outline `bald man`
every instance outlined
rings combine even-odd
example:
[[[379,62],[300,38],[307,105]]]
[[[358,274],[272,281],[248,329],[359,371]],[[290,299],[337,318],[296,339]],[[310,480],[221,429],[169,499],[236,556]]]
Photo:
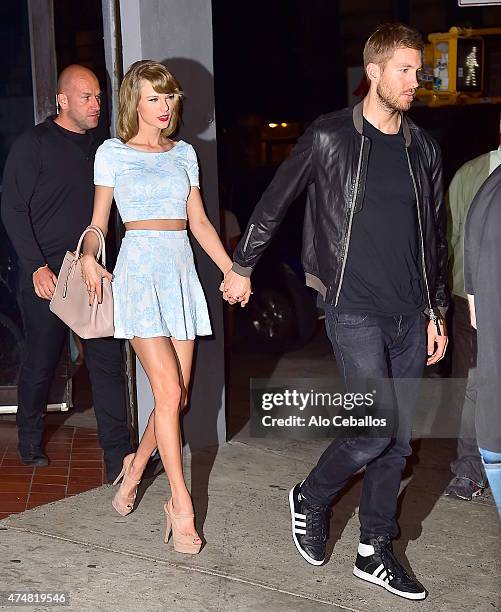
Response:
[[[75,249],[79,236],[91,220],[93,205],[93,164],[97,143],[90,131],[98,125],[101,95],[98,78],[84,66],[70,65],[59,76],[57,97],[59,114],[28,130],[15,141],[9,153],[4,172],[1,214],[4,225],[17,253],[20,264],[20,283],[19,300],[24,322],[26,350],[18,381],[18,407],[16,419],[18,428],[18,454],[26,465],[48,465],[48,458],[42,449],[43,421],[50,383],[67,337],[67,328],[49,309],[49,301],[53,294],[58,273],[66,251]],[[130,434],[128,430],[121,341],[111,338],[84,340],[85,357],[90,377],[100,443],[103,448],[108,481],[112,481],[120,471],[123,457],[131,452]]]

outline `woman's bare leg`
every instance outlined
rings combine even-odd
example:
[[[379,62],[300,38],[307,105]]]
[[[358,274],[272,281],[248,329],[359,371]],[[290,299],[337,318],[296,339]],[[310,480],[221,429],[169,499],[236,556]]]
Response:
[[[183,384],[182,388],[181,407],[181,411],[185,408],[188,402],[188,392],[190,380],[194,348],[194,341],[179,340],[172,338],[172,343],[178,359],[178,363],[181,371],[181,379]],[[182,443],[181,430],[180,433],[179,442],[182,455]],[[176,510],[175,505],[173,510]]]
[[[150,457],[157,446],[154,423],[154,409],[148,418],[148,422],[135,455],[128,472],[131,478],[131,482],[140,480]],[[194,347],[194,342],[191,340],[179,340],[171,338],[172,344],[175,351],[183,382],[181,408],[186,407],[190,380]],[[181,434],[180,436],[180,448],[182,449]]]
[[[184,369],[189,382],[194,341],[172,341],[166,337],[154,338],[141,338],[135,337],[131,342],[135,352],[140,360],[150,382],[155,400],[155,406],[137,452],[138,462],[134,457],[134,469],[129,472],[132,480],[138,476],[138,472],[143,470],[154,448],[158,447],[171,487],[174,511],[177,514],[190,514],[193,510],[191,498],[185,484],[182,467],[182,454],[179,418],[182,404],[185,398]],[[195,534],[194,519],[183,519],[180,527],[184,533]],[[174,346],[174,342],[178,343],[179,359]]]
[[[140,480],[146,466],[153,452],[157,446],[154,423],[154,409],[153,409],[148,419],[147,425],[135,454],[134,459],[130,465],[129,472],[131,479],[136,481]]]

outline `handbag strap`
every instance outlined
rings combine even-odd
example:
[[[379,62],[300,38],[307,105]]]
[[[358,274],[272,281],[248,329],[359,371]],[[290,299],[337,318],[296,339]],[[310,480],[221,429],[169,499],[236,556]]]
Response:
[[[84,231],[81,236],[79,240],[75,254],[75,258],[77,259],[80,257],[81,249],[84,238],[87,233],[91,232],[97,235],[99,242],[98,253],[97,251],[96,259],[97,261],[101,260],[103,267],[106,268],[106,251],[105,240],[104,235],[102,231],[98,226],[94,225],[89,225]]]

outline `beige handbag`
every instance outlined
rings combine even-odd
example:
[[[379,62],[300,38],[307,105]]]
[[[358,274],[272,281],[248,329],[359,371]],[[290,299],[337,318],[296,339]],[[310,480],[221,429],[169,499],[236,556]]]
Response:
[[[104,236],[100,228],[91,224],[85,229],[80,238],[75,253],[67,251],[58,276],[54,293],[49,305],[50,310],[81,338],[86,339],[113,336],[114,331],[113,318],[113,299],[111,283],[107,278],[102,278],[102,303],[98,303],[97,295],[95,295],[93,303],[89,307],[89,294],[82,277],[81,263],[80,256],[83,239],[88,232],[93,232],[98,236],[99,246],[96,261],[101,260],[102,266],[106,269],[106,250]]]

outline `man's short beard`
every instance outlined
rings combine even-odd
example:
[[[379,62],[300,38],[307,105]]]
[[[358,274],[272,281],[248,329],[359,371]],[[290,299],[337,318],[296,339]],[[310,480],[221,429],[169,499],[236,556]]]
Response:
[[[68,115],[77,126],[82,130],[86,131],[92,129],[94,129],[96,126],[91,125],[89,121],[85,118],[80,117],[76,116],[70,111],[69,110]]]
[[[410,108],[411,104],[407,105],[403,104],[399,99],[398,96],[393,95],[384,87],[380,81],[377,86],[376,91],[379,101],[384,108],[386,110],[390,112],[397,112],[406,111]]]

